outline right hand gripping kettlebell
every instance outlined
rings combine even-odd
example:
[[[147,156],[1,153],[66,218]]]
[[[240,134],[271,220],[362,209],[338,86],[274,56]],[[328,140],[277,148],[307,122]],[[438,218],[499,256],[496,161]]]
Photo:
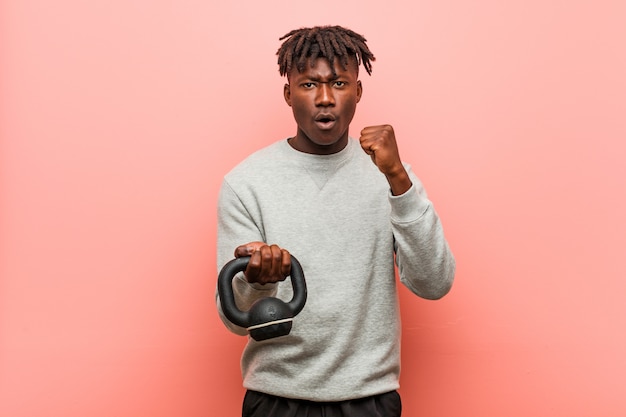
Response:
[[[290,276],[293,289],[293,298],[287,303],[275,297],[266,297],[255,302],[248,311],[241,311],[236,306],[231,282],[238,272],[244,271],[248,264],[250,256],[232,259],[221,269],[218,279],[218,292],[223,312],[227,319],[236,325],[246,328],[253,339],[259,341],[286,335],[291,331],[293,319],[304,307],[307,296],[307,292],[305,280],[301,265],[295,257],[291,254],[291,271]]]

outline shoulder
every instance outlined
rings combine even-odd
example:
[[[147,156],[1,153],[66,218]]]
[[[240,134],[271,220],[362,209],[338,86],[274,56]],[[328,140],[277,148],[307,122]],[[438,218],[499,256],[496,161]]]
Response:
[[[269,145],[254,152],[244,159],[234,167],[226,174],[225,178],[232,179],[242,176],[247,176],[253,173],[258,173],[259,170],[266,170],[284,164],[286,157],[285,148],[287,144],[286,140],[280,140]]]

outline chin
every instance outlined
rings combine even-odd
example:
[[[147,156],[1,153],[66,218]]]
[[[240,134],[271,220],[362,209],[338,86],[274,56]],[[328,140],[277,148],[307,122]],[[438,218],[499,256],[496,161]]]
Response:
[[[337,151],[335,147],[344,144],[344,138],[347,138],[347,134],[337,134],[336,132],[326,131],[327,132],[321,131],[308,132],[301,129],[300,134],[301,146],[310,147],[311,150],[316,149],[324,153],[328,152],[332,153]]]

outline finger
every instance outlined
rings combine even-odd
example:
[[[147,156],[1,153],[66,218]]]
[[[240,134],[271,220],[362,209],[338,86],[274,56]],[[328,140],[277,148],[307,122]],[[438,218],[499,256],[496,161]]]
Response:
[[[291,271],[291,257],[290,253],[286,250],[282,248],[282,252],[281,273],[284,278],[285,277],[289,276]]]
[[[282,264],[282,252],[281,248],[277,245],[274,244],[270,246],[272,258],[271,271],[271,280],[282,280],[286,277],[281,274]]]
[[[369,155],[371,155],[376,151],[372,148],[375,144],[369,139],[360,138],[360,144],[364,152],[365,152]]]
[[[251,242],[237,247],[234,252],[234,256],[238,258],[240,257],[252,255],[256,250],[265,244],[264,242],[254,241],[256,242]]]
[[[362,148],[368,155],[372,155],[374,153],[379,149],[380,145],[380,138],[375,132],[373,133],[364,135],[360,137],[360,144]]]
[[[236,248],[234,252],[234,256],[237,258],[246,256],[250,256],[254,251],[252,247],[250,246],[245,245],[241,245]]]
[[[271,281],[268,280],[272,275],[272,251],[270,247],[266,245],[259,248],[260,256],[260,261],[259,282],[264,284]]]
[[[259,249],[250,254],[250,259],[246,268],[244,274],[248,282],[259,282],[261,271],[261,253]]]
[[[365,126],[361,131],[361,136],[367,136],[377,132],[381,129],[380,128],[379,126]]]

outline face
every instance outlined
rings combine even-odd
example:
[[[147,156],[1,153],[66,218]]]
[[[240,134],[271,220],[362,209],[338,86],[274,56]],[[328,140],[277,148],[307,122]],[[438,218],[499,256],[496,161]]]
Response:
[[[324,58],[318,58],[312,67],[308,66],[302,73],[294,67],[288,75],[289,83],[284,86],[284,96],[287,103],[292,109],[297,125],[297,134],[290,141],[291,146],[300,151],[315,154],[330,154],[338,152],[344,148],[348,142],[348,128],[362,94],[362,87],[358,77],[358,68],[356,60],[351,60],[345,71],[337,61],[334,76],[328,60]]]

